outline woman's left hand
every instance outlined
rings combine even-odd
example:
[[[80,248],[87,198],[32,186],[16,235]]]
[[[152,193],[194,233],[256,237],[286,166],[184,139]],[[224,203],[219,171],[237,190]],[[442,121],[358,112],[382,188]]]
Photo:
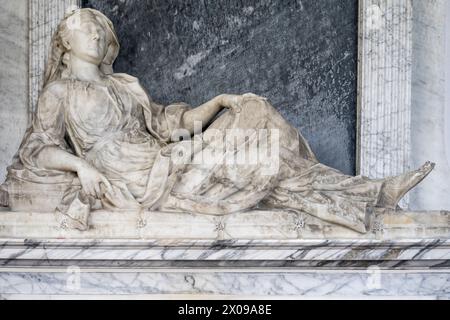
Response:
[[[239,95],[225,94],[220,96],[222,106],[231,110],[237,113],[240,113],[242,109],[244,102],[245,99],[266,99],[252,93],[245,93],[247,94]]]
[[[240,113],[242,109],[243,97],[242,95],[225,94],[220,96],[222,106],[235,112],[236,113]]]

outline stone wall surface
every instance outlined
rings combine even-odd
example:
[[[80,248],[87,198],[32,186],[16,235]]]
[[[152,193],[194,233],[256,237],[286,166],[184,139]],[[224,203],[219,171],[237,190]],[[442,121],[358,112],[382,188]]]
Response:
[[[450,182],[449,178],[450,172],[450,151],[446,142],[450,140],[450,117],[445,118],[450,114],[450,94],[445,91],[450,91],[450,75],[449,71],[450,63],[448,43],[449,32],[450,6],[449,2],[445,0],[428,1],[418,0],[413,0],[413,17],[414,21],[413,34],[413,52],[412,87],[411,138],[412,164],[415,168],[428,160],[436,162],[436,170],[411,193],[411,208],[432,210],[436,208],[450,210]]]
[[[29,20],[29,32],[30,34],[29,49],[29,119],[31,120],[36,109],[39,95],[42,90],[44,79],[45,68],[47,63],[48,56],[52,37],[65,13],[79,7],[81,0],[30,0],[28,6],[30,19]]]
[[[114,23],[122,48],[115,66],[116,72],[126,72],[138,77],[154,100],[166,104],[176,101],[184,101],[193,105],[198,105],[220,93],[238,93],[253,92],[267,97],[278,110],[305,135],[321,162],[351,174],[355,172],[357,38],[357,1],[315,0],[292,1],[254,0],[233,1],[229,0],[211,1],[157,0],[153,1],[121,0],[85,0],[83,6],[95,8],[105,13]]]
[[[0,107],[0,184],[6,176],[6,170],[19,146],[22,137],[26,129],[28,117],[28,57],[28,13],[27,0],[0,0],[0,7]]]

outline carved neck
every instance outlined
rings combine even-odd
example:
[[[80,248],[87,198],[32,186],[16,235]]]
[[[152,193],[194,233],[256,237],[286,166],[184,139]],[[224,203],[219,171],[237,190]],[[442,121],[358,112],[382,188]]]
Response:
[[[85,81],[96,82],[100,82],[103,76],[104,76],[97,65],[91,63],[81,59],[71,54],[70,59],[70,63],[71,73],[73,77],[79,80]]]

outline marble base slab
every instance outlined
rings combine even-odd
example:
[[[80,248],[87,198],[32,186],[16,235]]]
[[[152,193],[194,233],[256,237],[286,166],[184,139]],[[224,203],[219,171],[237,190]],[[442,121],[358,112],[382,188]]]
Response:
[[[371,272],[362,271],[340,272],[319,272],[312,270],[291,272],[267,271],[263,272],[252,270],[246,272],[238,271],[215,271],[207,270],[170,272],[166,270],[148,272],[140,270],[118,270],[114,272],[82,271],[76,281],[78,285],[73,285],[73,274],[64,270],[57,272],[52,271],[30,272],[20,270],[13,272],[0,272],[0,299],[168,299],[281,299],[303,299],[314,298],[337,299],[446,299],[450,298],[450,277],[448,271],[439,272],[419,271],[407,272],[381,271],[375,275]]]
[[[397,298],[450,299],[450,240],[407,240],[391,241],[369,240],[346,240],[224,241],[126,240],[43,240],[39,241],[11,239],[0,241],[0,299],[88,299],[92,298],[175,299],[183,299],[308,298]]]
[[[212,216],[199,214],[152,212],[123,212],[98,210],[91,213],[90,220],[90,229],[84,232],[65,228],[59,216],[53,213],[13,212],[7,211],[0,212],[0,238],[59,239],[63,238],[72,239],[180,239],[227,240],[242,239],[246,240],[267,239],[279,240],[298,239],[414,239],[445,239],[450,237],[450,212],[443,211],[425,212],[390,211],[379,212],[373,219],[370,232],[363,234],[354,231],[347,228],[325,222],[307,214],[302,214],[286,211],[253,211],[222,216]]]
[[[0,299],[78,299],[108,298],[177,299],[316,298],[397,298],[450,299],[450,232],[448,212],[383,212],[374,218],[371,232],[362,234],[318,220],[308,215],[277,211],[256,211],[220,217],[156,212],[118,212],[96,211],[91,214],[91,229],[86,232],[64,229],[55,214],[12,212],[0,212]]]

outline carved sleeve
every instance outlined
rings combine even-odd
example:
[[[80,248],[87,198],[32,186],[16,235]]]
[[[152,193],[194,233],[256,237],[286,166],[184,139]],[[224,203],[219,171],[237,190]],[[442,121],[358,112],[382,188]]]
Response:
[[[185,112],[191,109],[191,107],[184,103],[178,103],[169,105],[165,107],[159,104],[154,103],[150,99],[151,109],[150,107],[151,112],[144,108],[144,114],[146,119],[147,127],[152,134],[161,140],[165,142],[169,142],[170,141],[175,130],[182,129],[182,119]]]
[[[25,167],[32,168],[38,168],[36,161],[37,156],[42,149],[46,147],[53,146],[59,147],[65,150],[70,151],[65,141],[65,125],[63,107],[63,99],[60,99],[48,90],[44,90],[40,97],[32,128],[23,143],[19,152],[20,158]]]
[[[182,119],[185,112],[191,109],[191,107],[184,103],[177,103],[164,107],[164,106],[153,101],[144,88],[142,87],[137,78],[124,74],[113,74],[112,79],[118,82],[126,87],[127,91],[133,95],[139,105],[143,108],[146,127],[151,134],[160,141],[167,142],[171,141],[172,133],[178,129],[182,129]]]

